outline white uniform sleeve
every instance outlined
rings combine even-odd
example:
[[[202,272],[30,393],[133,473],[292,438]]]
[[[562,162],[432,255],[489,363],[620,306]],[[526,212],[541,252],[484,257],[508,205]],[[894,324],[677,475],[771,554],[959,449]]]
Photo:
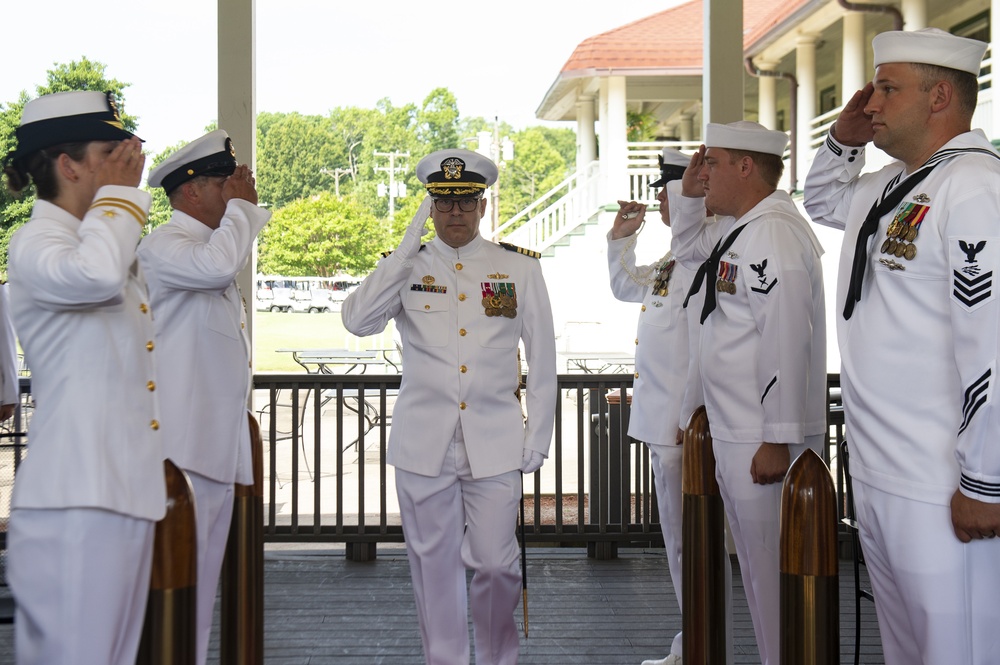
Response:
[[[1000,349],[1000,297],[997,280],[1000,274],[1000,194],[995,185],[986,182],[979,187],[962,188],[960,200],[948,200],[946,229],[951,280],[951,331],[962,390],[962,410],[957,438],[956,456],[961,472],[960,489],[966,496],[989,503],[1000,503],[1000,406],[997,402],[998,357]]]
[[[770,443],[795,444],[804,442],[806,421],[813,334],[812,321],[816,305],[813,301],[812,287],[819,262],[808,239],[801,238],[795,227],[796,222],[785,219],[766,217],[755,222],[748,230],[751,234],[742,252],[750,269],[741,269],[743,285],[748,295],[749,305],[760,335],[759,353],[756,359],[758,396],[763,410],[763,440]]]
[[[608,263],[611,289],[614,296],[618,301],[641,303],[645,298],[646,287],[638,283],[629,276],[628,271],[635,275],[647,273],[651,270],[651,266],[636,267],[635,235],[629,236],[615,240],[610,237],[612,232],[608,231]]]
[[[412,263],[411,259],[398,256],[399,252],[394,252],[380,260],[373,272],[363,280],[360,286],[346,298],[341,307],[341,316],[346,329],[357,336],[364,336],[377,334],[383,331],[388,323],[402,308],[401,290],[410,274]]]
[[[534,260],[527,286],[529,296],[522,301],[519,294],[518,301],[519,307],[523,306],[523,324],[522,335],[529,369],[526,390],[526,400],[527,420],[525,432],[525,449],[536,451],[547,457],[553,433],[556,402],[559,392],[557,383],[554,327],[549,296],[540,265]]]
[[[186,235],[155,231],[141,241],[138,253],[141,262],[152,267],[151,272],[164,287],[183,290],[223,293],[245,265],[252,250],[255,237],[271,217],[270,212],[242,199],[233,199],[228,202],[225,214],[218,228],[213,231],[208,242],[200,242]]]
[[[803,193],[803,204],[813,222],[842,230],[845,228],[847,217],[859,175],[865,163],[865,148],[844,146],[829,136],[817,152],[805,182]]]
[[[705,199],[701,197],[691,197],[677,196],[671,199],[676,203],[671,209],[671,248],[675,259],[690,269],[697,269],[702,262],[707,259],[721,235],[722,228],[719,223],[705,216]],[[727,230],[732,225],[726,225]]]
[[[17,404],[19,397],[18,368],[15,332],[13,327],[6,285],[0,285],[0,405]]]
[[[100,188],[91,207],[85,215],[76,233],[67,233],[63,228],[43,227],[37,232],[29,232],[30,225],[25,227],[26,233],[16,235],[13,241],[18,243],[17,275],[29,297],[42,307],[53,311],[85,309],[121,298],[152,199],[149,193],[130,187],[109,185]]]

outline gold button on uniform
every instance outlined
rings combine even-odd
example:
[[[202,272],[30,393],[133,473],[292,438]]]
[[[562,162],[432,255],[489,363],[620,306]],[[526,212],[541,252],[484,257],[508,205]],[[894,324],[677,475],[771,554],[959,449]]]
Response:
[[[151,421],[150,425],[151,429],[155,430],[159,430],[159,425],[158,421],[154,419],[154,420]]]
[[[459,301],[463,301],[466,299],[466,295],[463,293],[458,296]]]
[[[456,270],[462,270],[463,268],[463,264],[461,263],[457,263],[456,266]]]
[[[639,373],[637,372],[634,373],[634,378],[638,378],[639,377]]]
[[[465,402],[461,402],[460,404],[460,408],[461,410],[465,410],[466,408],[466,404]]]
[[[463,373],[467,373],[467,366],[463,365],[460,368],[460,372]]]
[[[639,341],[637,337],[635,340],[635,345],[638,345]]]
[[[243,322],[241,322],[241,329],[245,329],[245,323]]]
[[[141,303],[139,308],[142,313],[148,313],[149,309],[146,303]]]
[[[151,380],[147,382],[147,389],[150,391],[154,391],[156,387],[154,381]]]
[[[430,309],[430,305],[425,305],[424,308],[425,310],[429,310]]]
[[[145,347],[149,352],[153,351],[153,350],[155,346],[154,342],[151,340],[146,343]]]
[[[466,329],[463,328],[459,330],[460,337],[461,336],[465,337],[467,333]]]
[[[642,312],[646,311],[646,306],[644,305],[641,306],[641,310]]]

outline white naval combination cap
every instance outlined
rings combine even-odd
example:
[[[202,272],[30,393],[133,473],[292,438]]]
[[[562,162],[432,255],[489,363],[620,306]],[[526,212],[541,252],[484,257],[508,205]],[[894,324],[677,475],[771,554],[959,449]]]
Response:
[[[891,31],[880,33],[873,38],[874,67],[887,63],[915,63],[939,66],[979,75],[982,60],[988,45],[981,41],[957,36],[936,28],[927,28],[915,31]]]
[[[729,124],[707,123],[704,142],[707,148],[734,149],[782,156],[789,140],[788,135],[781,131],[769,130],[759,123],[751,121],[737,121]]]
[[[237,165],[233,143],[225,130],[217,129],[187,144],[172,154],[150,171],[148,181],[149,187],[162,187],[167,194],[185,182],[199,176],[229,176],[234,172]]]
[[[433,152],[422,159],[416,167],[416,174],[421,183],[425,185],[429,194],[434,197],[445,197],[456,198],[474,196],[480,194],[497,180],[498,170],[494,162],[481,154],[463,149],[446,149]]]
[[[682,178],[684,172],[690,162],[690,157],[675,149],[668,147],[664,147],[662,154],[657,156],[660,173],[660,178],[654,182],[650,183],[648,187],[661,187],[670,181]]]
[[[110,92],[88,91],[65,91],[41,96],[26,103],[22,111],[20,123],[15,132],[18,147],[8,155],[8,160],[15,161],[43,149],[66,143],[97,141],[119,141],[135,136],[123,126],[116,103]]]

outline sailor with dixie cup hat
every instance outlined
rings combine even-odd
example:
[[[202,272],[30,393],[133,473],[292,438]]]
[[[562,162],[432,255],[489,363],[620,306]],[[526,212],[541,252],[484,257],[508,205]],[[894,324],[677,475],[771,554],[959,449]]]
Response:
[[[155,523],[164,515],[166,503],[162,442],[156,392],[146,386],[156,386],[153,313],[135,251],[147,218],[151,195],[139,189],[144,163],[140,141],[124,126],[112,96],[95,90],[48,94],[26,103],[16,132],[17,147],[4,162],[9,187],[17,193],[33,183],[37,195],[30,221],[15,232],[10,242],[8,270],[13,317],[31,375],[35,407],[29,430],[31,452],[19,467],[13,490],[9,525],[7,578],[16,601],[15,640],[18,663],[135,663],[149,586]]]
[[[782,156],[789,139],[786,134],[749,121],[706,124],[704,144],[691,162],[697,177],[685,177],[672,230],[676,236],[675,253],[678,261],[697,269],[690,293],[705,296],[699,307],[687,300],[688,314],[701,322],[699,358],[687,383],[702,390],[687,390],[680,421],[686,423],[699,403],[705,405],[712,434],[720,491],[733,533],[762,663],[778,663],[780,586],[778,549],[779,507],[782,482],[791,463],[807,449],[819,452],[826,436],[826,370],[825,305],[820,243],[786,192],[777,189],[783,167]],[[705,223],[704,208],[716,213],[716,223]]]
[[[1000,157],[983,131],[972,128],[985,43],[932,28],[910,32],[889,31],[873,38],[875,77],[846,104],[816,156],[805,183],[804,205],[815,222],[844,230],[836,305],[851,472],[861,540],[875,596],[886,663],[996,663],[1000,649],[1000,539],[1000,448],[997,444],[998,401],[996,387],[1000,307],[995,280],[1000,271]],[[877,172],[862,174],[869,141],[896,160]]]
[[[234,484],[253,485],[247,405],[251,387],[250,362],[245,303],[234,281],[251,256],[256,238],[272,214],[258,205],[254,178],[248,166],[238,164],[232,140],[225,131],[218,128],[179,148],[150,172],[149,185],[165,190],[173,211],[169,221],[157,227],[140,242],[138,257],[148,280],[152,304],[158,313],[155,323],[161,360],[158,391],[164,424],[163,431],[165,455],[186,472],[194,489],[197,527],[197,598],[196,665],[206,661],[218,580],[228,540],[234,500]]]
[[[521,473],[536,472],[549,452],[557,393],[553,323],[549,299],[536,253],[486,240],[478,231],[487,206],[483,193],[497,180],[497,166],[486,157],[467,150],[451,149],[434,152],[419,161],[416,174],[428,191],[396,250],[386,255],[341,308],[345,328],[357,335],[379,334],[392,318],[402,341],[403,382],[394,409],[387,461],[396,467],[396,483],[426,661],[433,664],[469,661],[467,600],[475,629],[477,662],[516,662],[519,641],[513,615],[522,586],[514,528],[521,489]],[[529,371],[524,400],[527,419],[519,399],[519,341],[523,342]],[[428,215],[433,223],[435,238],[421,246]],[[470,590],[466,589],[466,567],[474,570]]]

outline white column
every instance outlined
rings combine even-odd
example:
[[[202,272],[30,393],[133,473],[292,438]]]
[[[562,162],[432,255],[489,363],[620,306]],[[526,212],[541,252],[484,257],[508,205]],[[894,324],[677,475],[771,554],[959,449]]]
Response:
[[[724,123],[742,120],[744,112],[743,53],[743,3],[730,0],[703,0],[704,43],[703,48],[703,122]]]
[[[626,80],[624,76],[609,76],[608,81],[608,144],[609,151],[608,192],[612,197],[629,196],[629,189],[627,131]]]
[[[599,175],[598,201],[602,203],[609,200],[609,187],[608,180],[611,167],[610,131],[609,127],[608,90],[608,78],[600,78],[599,83],[598,108],[598,131],[599,141],[598,145]]]
[[[757,80],[758,84],[758,122],[769,129],[777,129],[777,78],[773,76],[759,76]],[[766,61],[757,61],[756,65],[758,69],[764,72],[772,72],[776,66],[776,62]]]
[[[218,0],[218,126],[229,134],[234,144],[238,161],[249,165],[255,170],[256,145],[255,64],[255,18],[256,0]],[[255,307],[253,306],[256,286],[256,248],[246,266],[237,278],[237,283],[248,303],[247,320],[247,332],[253,349]]]
[[[816,40],[814,36],[799,36],[796,42],[796,77],[798,82],[797,115],[796,129],[797,133],[797,164],[806,164],[810,153],[810,139],[811,125],[816,113],[816,103],[817,91],[815,67]]]
[[[901,5],[901,11],[903,18],[903,29],[907,31],[912,31],[921,29],[927,27],[927,4],[926,0],[902,0]]]
[[[862,89],[870,77],[866,67],[865,23],[864,13],[860,12],[848,12],[843,16],[842,71],[842,79],[841,104],[846,103],[856,91]]]
[[[577,159],[576,163],[577,171],[581,171],[597,157],[597,148],[595,124],[595,99],[591,96],[583,96],[577,102],[576,107],[577,129]]]
[[[691,141],[695,140],[694,125],[693,126],[694,114],[682,114],[680,117],[680,121],[677,127],[679,135],[678,138],[682,141]]]

